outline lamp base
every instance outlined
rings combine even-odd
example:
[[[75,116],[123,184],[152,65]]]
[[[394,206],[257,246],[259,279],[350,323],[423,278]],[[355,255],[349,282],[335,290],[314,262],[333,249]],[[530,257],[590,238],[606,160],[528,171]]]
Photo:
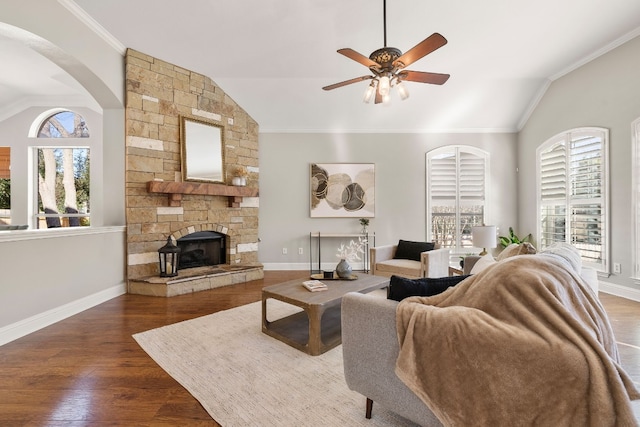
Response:
[[[479,254],[479,256],[483,256],[487,254],[488,253],[486,249],[487,248],[483,248],[483,249]]]

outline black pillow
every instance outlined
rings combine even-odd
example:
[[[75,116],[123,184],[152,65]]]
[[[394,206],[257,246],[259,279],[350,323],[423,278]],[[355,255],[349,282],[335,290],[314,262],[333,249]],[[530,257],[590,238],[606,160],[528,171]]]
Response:
[[[432,296],[443,292],[450,287],[456,285],[470,275],[451,276],[439,278],[426,278],[410,279],[398,276],[392,275],[390,279],[389,289],[387,298],[393,300],[398,301],[411,296]]]
[[[411,241],[399,240],[394,259],[406,259],[411,260],[420,261],[420,254],[423,252],[433,250],[435,246],[435,244],[431,242],[417,242]]]

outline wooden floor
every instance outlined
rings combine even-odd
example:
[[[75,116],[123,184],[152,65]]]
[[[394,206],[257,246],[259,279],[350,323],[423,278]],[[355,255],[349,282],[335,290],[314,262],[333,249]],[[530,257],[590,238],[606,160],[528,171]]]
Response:
[[[264,286],[306,276],[305,271],[266,272],[263,280],[170,298],[163,298],[133,295],[123,295],[44,329],[0,347],[0,426],[217,426],[195,399],[153,362],[132,338],[132,334],[260,300],[260,290]],[[640,384],[640,304],[601,293],[601,299],[611,319],[619,346],[623,364],[636,383]]]

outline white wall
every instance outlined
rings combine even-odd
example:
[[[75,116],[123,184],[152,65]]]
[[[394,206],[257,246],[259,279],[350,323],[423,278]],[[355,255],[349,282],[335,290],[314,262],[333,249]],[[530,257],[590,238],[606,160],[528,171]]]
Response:
[[[103,138],[96,154],[103,159],[103,164],[92,164],[92,193],[97,192],[97,199],[92,207],[92,226],[90,230],[73,230],[1,232],[0,240],[0,345],[125,292],[125,287],[124,130],[124,62],[122,54],[86,26],[58,1],[23,0],[19,2],[0,2],[0,32],[5,36],[23,43],[54,62],[85,87],[95,100],[102,110],[98,117],[97,132]],[[0,145],[11,145],[23,140],[27,132],[19,127],[25,121],[19,114],[7,120],[6,125],[14,130],[0,133]],[[11,150],[16,153],[16,167],[24,161],[24,149]],[[1,58],[3,66],[10,66],[12,58]],[[15,199],[20,200],[25,194],[16,194]],[[12,175],[15,162],[12,157]]]
[[[356,218],[310,218],[309,200],[310,196],[309,169],[311,163],[374,163],[376,176],[375,217],[371,219],[369,230],[376,232],[376,245],[396,243],[400,239],[422,241],[426,239],[425,208],[426,201],[425,164],[427,151],[446,145],[463,144],[480,148],[490,152],[490,176],[487,220],[505,232],[510,225],[517,226],[516,197],[516,136],[512,134],[260,134],[260,242],[259,259],[267,269],[309,269],[309,233],[317,231],[347,233],[358,232],[361,228]],[[331,241],[323,251],[323,262],[337,263],[336,250],[341,241]],[[288,255],[281,254],[284,247],[288,249]],[[298,255],[298,248],[303,248],[304,254]]]
[[[536,174],[535,149],[549,138],[568,129],[587,126],[603,127],[610,129],[610,187],[611,263],[621,263],[623,273],[604,279],[612,284],[639,290],[630,278],[633,274],[632,245],[632,189],[631,185],[632,147],[631,123],[640,116],[640,36],[553,82],[519,135],[519,156],[520,178],[518,188],[520,199],[518,206],[519,222],[523,229],[536,233]]]

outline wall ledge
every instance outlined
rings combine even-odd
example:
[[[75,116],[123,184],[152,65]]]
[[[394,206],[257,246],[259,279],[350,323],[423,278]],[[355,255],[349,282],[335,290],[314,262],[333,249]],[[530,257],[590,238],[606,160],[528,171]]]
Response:
[[[124,233],[126,230],[126,226],[108,226],[106,227],[64,227],[53,229],[24,230],[4,231],[0,232],[0,243],[3,242],[31,240],[66,237],[92,235],[97,234]]]

